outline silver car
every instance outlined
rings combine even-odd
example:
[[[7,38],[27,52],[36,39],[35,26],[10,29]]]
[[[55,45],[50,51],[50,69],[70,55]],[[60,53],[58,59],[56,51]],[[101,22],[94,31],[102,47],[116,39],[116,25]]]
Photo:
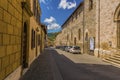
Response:
[[[70,52],[70,48],[72,48],[72,46],[67,46],[65,49],[65,51]]]
[[[70,48],[70,53],[79,53],[80,55],[81,51],[81,50],[79,46],[72,46],[72,48]]]

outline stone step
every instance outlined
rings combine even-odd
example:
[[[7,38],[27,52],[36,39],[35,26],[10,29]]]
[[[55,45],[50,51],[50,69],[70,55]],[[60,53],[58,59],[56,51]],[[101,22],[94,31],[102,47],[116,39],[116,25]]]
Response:
[[[104,61],[111,64],[116,67],[120,68],[120,61],[119,61],[109,58],[105,59],[102,60]]]
[[[118,54],[114,54],[114,56],[120,56],[120,54],[116,53]]]
[[[109,59],[111,59],[115,60],[120,61],[120,57],[114,56],[110,56]]]
[[[114,56],[110,56],[118,59],[120,59],[120,56],[116,55],[112,55]]]
[[[120,61],[114,58],[106,58],[106,60],[107,60],[120,64]]]
[[[103,59],[103,61],[113,64],[115,66],[119,67],[120,69],[120,53],[116,52],[118,53],[114,53],[114,54]]]

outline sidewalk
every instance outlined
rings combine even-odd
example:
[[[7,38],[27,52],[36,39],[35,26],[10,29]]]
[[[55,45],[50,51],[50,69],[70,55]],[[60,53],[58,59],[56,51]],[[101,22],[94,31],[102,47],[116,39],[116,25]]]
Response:
[[[64,80],[120,80],[120,68],[115,67],[108,63],[104,62],[99,58],[97,58],[97,57],[86,54],[72,54],[61,50],[57,50],[57,53],[60,53],[58,54],[53,54],[59,69],[62,76]]]
[[[42,53],[40,55],[31,65],[27,72],[26,71],[25,75],[22,76],[20,80],[62,80],[61,74],[60,74],[55,62],[53,58],[51,52],[50,54],[50,49],[44,49],[46,50]]]
[[[63,51],[58,49],[55,50],[60,54],[62,54],[73,61],[75,63],[80,63],[91,64],[95,64],[108,65],[112,65],[103,61],[102,60],[102,59],[95,56],[92,56],[88,54],[72,54],[68,52]]]

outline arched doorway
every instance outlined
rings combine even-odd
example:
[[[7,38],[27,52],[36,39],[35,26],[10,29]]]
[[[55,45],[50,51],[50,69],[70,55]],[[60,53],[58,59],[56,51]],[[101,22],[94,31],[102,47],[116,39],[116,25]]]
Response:
[[[117,35],[118,35],[117,37],[118,41],[117,39],[118,48],[120,48],[120,10],[119,13],[117,21]]]
[[[114,20],[117,24],[117,46],[120,50],[120,4],[119,4],[115,11],[114,18]]]
[[[24,22],[23,31],[23,35],[22,44],[23,42],[22,51],[22,66],[23,68],[27,68],[28,67],[27,56],[27,24],[28,23]]]

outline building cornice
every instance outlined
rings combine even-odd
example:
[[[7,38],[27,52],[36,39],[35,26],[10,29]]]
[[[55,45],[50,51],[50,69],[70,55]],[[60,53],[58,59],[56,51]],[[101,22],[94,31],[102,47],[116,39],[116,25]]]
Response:
[[[22,9],[26,9],[24,10],[29,14],[30,18],[33,14],[31,11],[31,10],[27,2],[21,2],[22,8]]]
[[[71,15],[69,16],[67,20],[63,23],[62,28],[64,28],[64,26],[74,14],[80,7],[84,5],[84,1],[82,2],[81,2]]]

